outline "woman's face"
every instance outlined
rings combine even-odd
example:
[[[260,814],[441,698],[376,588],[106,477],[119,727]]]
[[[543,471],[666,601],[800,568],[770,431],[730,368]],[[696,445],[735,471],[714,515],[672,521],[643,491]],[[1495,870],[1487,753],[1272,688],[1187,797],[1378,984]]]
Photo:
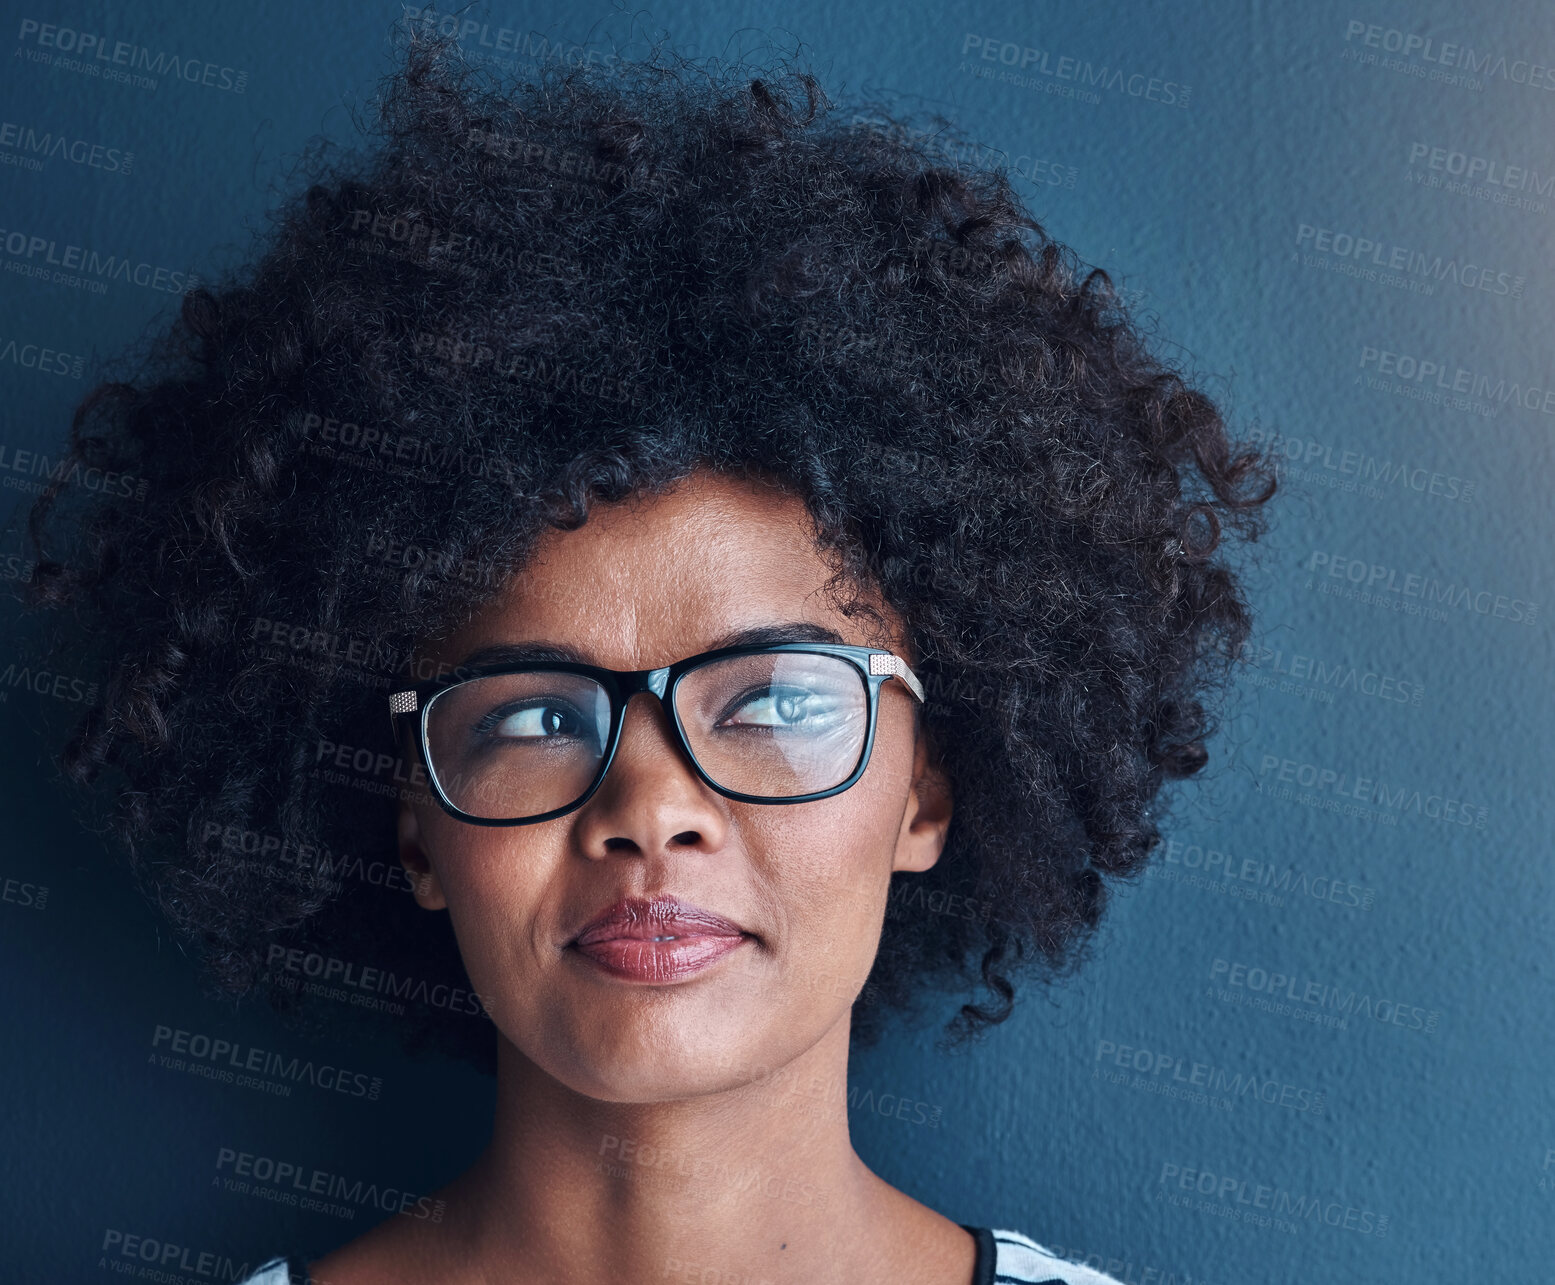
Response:
[[[458,821],[427,798],[400,806],[400,856],[417,879],[423,907],[449,910],[465,965],[500,1032],[524,1057],[576,1092],[607,1101],[648,1102],[715,1092],[792,1061],[848,1017],[876,956],[892,871],[929,869],[940,855],[951,811],[948,787],[915,723],[914,699],[898,678],[882,684],[876,740],[866,772],[854,787],[830,798],[785,806],[736,802],[705,786],[675,747],[665,711],[650,693],[631,698],[614,762],[587,804],[560,818],[521,827],[481,827]],[[831,629],[843,643],[888,646],[913,664],[895,612],[876,602],[892,633],[874,638],[835,610],[822,591],[833,569],[814,547],[803,501],[767,486],[702,471],[662,496],[595,505],[586,524],[572,532],[547,531],[526,571],[454,634],[421,651],[427,659],[454,665],[488,644],[536,643],[570,646],[590,663],[621,670],[652,669],[721,645],[729,634],[754,627],[802,624]],[[617,976],[569,945],[586,923],[623,896],[670,895],[730,920],[747,934],[739,945],[679,981],[649,982]]]

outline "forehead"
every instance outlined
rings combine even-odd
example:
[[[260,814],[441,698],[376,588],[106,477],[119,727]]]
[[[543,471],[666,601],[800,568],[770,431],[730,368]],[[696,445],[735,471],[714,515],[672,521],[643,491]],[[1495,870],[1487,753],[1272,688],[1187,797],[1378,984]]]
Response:
[[[849,642],[873,642],[864,625],[841,614],[825,589],[835,567],[816,546],[810,516],[802,499],[773,485],[704,471],[692,475],[664,494],[635,496],[616,504],[594,503],[586,523],[573,531],[545,531],[529,564],[462,628],[436,648],[435,658],[455,664],[476,648],[495,643],[530,641],[564,642],[611,669],[653,668],[709,648],[735,629],[802,621],[829,626]]]

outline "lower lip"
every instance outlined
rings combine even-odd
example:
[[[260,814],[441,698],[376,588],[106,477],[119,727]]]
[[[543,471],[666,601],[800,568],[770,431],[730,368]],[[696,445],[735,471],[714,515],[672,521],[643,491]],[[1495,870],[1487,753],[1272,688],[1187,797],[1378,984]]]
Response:
[[[667,982],[680,980],[701,971],[742,945],[747,939],[747,935],[733,936],[700,934],[679,936],[671,940],[657,941],[638,938],[616,938],[572,946],[580,955],[613,976],[640,982]]]

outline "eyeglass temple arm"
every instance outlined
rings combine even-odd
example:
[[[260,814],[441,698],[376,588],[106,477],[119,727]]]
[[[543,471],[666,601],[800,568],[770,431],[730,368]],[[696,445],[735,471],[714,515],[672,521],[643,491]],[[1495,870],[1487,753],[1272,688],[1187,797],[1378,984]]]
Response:
[[[920,703],[926,703],[924,689],[919,679],[901,658],[893,654],[874,653],[869,656],[869,673],[874,674],[893,674],[901,679]]]

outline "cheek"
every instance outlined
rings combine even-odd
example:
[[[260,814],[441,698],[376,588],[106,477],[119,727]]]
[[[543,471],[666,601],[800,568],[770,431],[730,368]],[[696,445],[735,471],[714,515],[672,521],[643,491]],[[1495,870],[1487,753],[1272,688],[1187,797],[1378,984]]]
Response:
[[[912,782],[913,746],[911,714],[883,708],[866,772],[854,786],[831,798],[790,806],[741,809],[749,827],[748,849],[765,857],[764,865],[782,890],[782,899],[806,924],[827,925],[840,934],[839,949],[860,944],[872,958],[876,929],[884,913],[895,849]]]
[[[800,991],[821,987],[829,975],[840,987],[862,985],[873,961],[884,916],[896,838],[902,812],[902,797],[894,789],[871,788],[874,759],[865,777],[850,790],[831,798],[787,807],[741,807],[742,836],[769,899],[767,920],[775,925],[776,947],[784,968]]]
[[[503,828],[470,826],[441,814],[422,819],[424,842],[448,904],[448,912],[468,971],[476,984],[494,985],[495,977],[476,974],[510,970],[514,959],[537,957],[552,931],[545,894],[555,857],[544,826]]]
[[[877,826],[889,825],[893,842],[912,789],[915,752],[914,728],[911,715],[897,709],[888,712],[882,709],[869,764],[862,778],[844,797],[859,793],[858,810]]]

